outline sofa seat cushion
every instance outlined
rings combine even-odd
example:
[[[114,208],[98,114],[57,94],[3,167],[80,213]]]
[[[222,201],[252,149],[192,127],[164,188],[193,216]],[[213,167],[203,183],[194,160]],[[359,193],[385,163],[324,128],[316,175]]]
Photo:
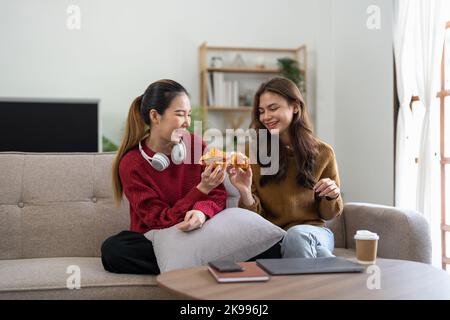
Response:
[[[100,258],[96,257],[66,257],[64,258],[40,258],[32,259],[0,260],[0,299],[118,299],[158,299],[175,298],[171,294],[156,286],[156,275],[140,275],[118,274],[106,272],[103,268]],[[80,289],[68,289],[67,286],[76,286],[75,275],[80,274]]]

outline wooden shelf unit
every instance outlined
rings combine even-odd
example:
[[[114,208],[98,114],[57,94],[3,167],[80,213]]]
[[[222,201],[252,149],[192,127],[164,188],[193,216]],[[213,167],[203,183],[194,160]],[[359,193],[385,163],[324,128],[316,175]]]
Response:
[[[252,107],[248,106],[228,107],[229,106],[208,106],[208,110],[211,111],[237,111],[250,112],[252,111]]]
[[[237,68],[229,67],[227,68],[207,68],[208,73],[209,72],[215,72],[236,73],[266,73],[271,74],[271,73],[275,74],[279,74],[279,70],[277,69],[256,68]]]
[[[249,119],[252,106],[246,106],[208,105],[208,77],[215,72],[220,72],[226,74],[232,78],[233,74],[246,75],[280,75],[280,69],[272,67],[248,66],[243,67],[229,66],[213,67],[209,65],[208,54],[215,53],[219,55],[225,53],[241,54],[250,53],[260,54],[261,56],[268,55],[277,55],[278,58],[285,57],[289,57],[295,59],[298,63],[300,71],[303,76],[303,90],[302,94],[306,97],[306,68],[307,64],[306,57],[306,44],[295,48],[262,48],[240,47],[208,46],[205,41],[199,48],[200,104],[203,111],[204,127],[208,128],[208,112],[225,112],[224,116],[227,120],[228,124],[234,129],[240,128],[244,121]],[[273,57],[273,64],[276,64],[277,60]]]

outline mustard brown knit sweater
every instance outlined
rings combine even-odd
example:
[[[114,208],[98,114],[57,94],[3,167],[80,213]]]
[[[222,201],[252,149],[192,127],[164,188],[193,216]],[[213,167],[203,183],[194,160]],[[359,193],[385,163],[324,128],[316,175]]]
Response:
[[[293,226],[301,224],[306,224],[318,226],[324,226],[326,220],[330,220],[341,214],[343,210],[343,202],[340,194],[336,199],[328,200],[324,197],[320,199],[315,198],[314,191],[297,185],[296,178],[296,169],[294,156],[292,151],[288,149],[288,169],[286,178],[280,182],[270,182],[263,187],[259,185],[260,176],[260,166],[256,164],[251,165],[253,174],[252,183],[252,194],[255,201],[252,206],[245,206],[239,199],[239,207],[256,212],[276,225],[286,230]],[[338,186],[340,186],[340,182],[334,150],[327,144],[319,140],[319,153],[316,159],[315,166],[313,173],[318,181],[324,178],[329,178],[335,181]]]

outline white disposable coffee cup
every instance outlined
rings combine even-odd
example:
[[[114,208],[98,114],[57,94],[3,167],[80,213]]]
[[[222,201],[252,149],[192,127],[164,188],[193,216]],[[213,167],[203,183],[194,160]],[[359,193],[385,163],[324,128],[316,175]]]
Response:
[[[377,249],[379,237],[376,233],[371,232],[367,230],[358,230],[354,237],[356,244],[356,251],[357,261],[362,264],[375,264],[376,260],[377,253]]]

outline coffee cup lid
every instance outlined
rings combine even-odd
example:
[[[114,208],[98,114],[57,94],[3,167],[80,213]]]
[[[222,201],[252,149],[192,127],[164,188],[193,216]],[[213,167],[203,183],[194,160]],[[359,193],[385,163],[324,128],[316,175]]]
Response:
[[[379,238],[379,236],[375,233],[371,232],[367,230],[358,230],[355,236],[354,235],[354,239],[359,240],[378,240]]]

